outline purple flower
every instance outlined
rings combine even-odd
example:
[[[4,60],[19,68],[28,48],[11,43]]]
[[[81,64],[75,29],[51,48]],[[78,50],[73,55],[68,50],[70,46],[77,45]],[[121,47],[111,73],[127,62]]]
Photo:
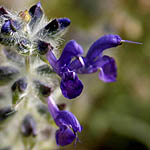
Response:
[[[89,49],[86,56],[81,59],[75,59],[69,66],[69,68],[70,70],[80,74],[88,74],[96,72],[99,70],[100,70],[99,78],[103,81],[106,82],[112,82],[116,81],[117,73],[117,69],[115,61],[113,58],[105,55],[104,56],[102,55],[103,51],[109,48],[116,47],[120,45],[124,42],[139,44],[141,44],[141,43],[124,40],[122,40],[120,36],[111,34],[109,34],[103,36],[93,43]]]
[[[56,132],[55,137],[56,137],[56,141],[57,145],[64,146],[72,143],[77,137],[78,140],[77,133],[77,132],[81,132],[82,130],[82,128],[79,122],[75,116],[70,112],[69,111],[59,110],[57,106],[52,98],[52,97],[49,96],[48,99],[48,107],[49,111],[53,118],[56,124],[59,128]]]
[[[62,54],[58,60],[56,58],[51,50],[49,50],[47,54],[47,58],[49,62],[53,68],[56,73],[61,77],[61,85],[60,85],[63,95],[67,98],[71,99],[76,97],[80,95],[82,91],[83,87],[82,83],[81,82],[78,78],[75,72],[69,70],[68,65],[70,64],[73,57],[77,57],[79,58],[82,53],[83,55],[83,51],[80,45],[78,45],[74,40],[70,40],[66,45],[62,53]]]

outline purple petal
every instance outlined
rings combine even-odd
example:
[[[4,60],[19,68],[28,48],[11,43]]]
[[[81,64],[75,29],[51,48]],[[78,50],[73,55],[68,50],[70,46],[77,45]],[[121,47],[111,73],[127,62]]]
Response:
[[[49,50],[46,55],[47,59],[54,70],[58,75],[59,73],[59,66],[57,64],[57,60],[55,56],[51,50]]]
[[[60,87],[62,91],[62,93],[64,96],[65,97],[69,99],[75,98],[80,95],[83,89],[83,85],[81,81],[80,81],[75,73],[76,72],[66,72],[62,74],[64,75],[63,76],[62,78]]]
[[[59,111],[59,112],[55,120],[56,124],[61,128],[63,126],[67,126],[72,128],[75,133],[79,131],[80,133],[82,130],[82,128],[79,122],[73,113],[72,113],[68,111]]]
[[[75,57],[79,56],[83,54],[83,50],[81,46],[76,42],[76,41],[72,40],[68,42],[65,47],[63,51],[61,56],[58,61],[60,67],[66,65],[64,64],[68,65],[73,57]]]
[[[59,110],[56,104],[55,103],[55,102],[51,96],[49,96],[47,100],[48,105],[48,109],[50,113],[54,120],[55,120],[59,112]]]
[[[101,56],[103,51],[106,49],[110,48],[115,47],[122,44],[121,41],[121,40],[120,36],[111,34],[107,34],[109,35],[105,35],[100,38],[92,44],[86,56],[86,58],[92,61],[94,61],[97,57]]]
[[[55,135],[56,139],[56,141],[57,145],[64,146],[68,145],[72,143],[76,137],[76,136],[72,131],[71,129],[66,127],[65,129],[63,128],[61,128],[57,130]]]
[[[112,82],[116,81],[117,75],[117,67],[115,61],[112,57],[107,56],[103,56],[102,58],[105,62],[106,61],[106,63],[103,63],[105,64],[101,66],[100,69],[101,70],[99,74],[100,81],[101,80],[103,80],[105,82]]]
[[[61,30],[62,29],[68,27],[71,23],[70,19],[68,18],[60,18],[58,19],[57,19],[60,25]]]

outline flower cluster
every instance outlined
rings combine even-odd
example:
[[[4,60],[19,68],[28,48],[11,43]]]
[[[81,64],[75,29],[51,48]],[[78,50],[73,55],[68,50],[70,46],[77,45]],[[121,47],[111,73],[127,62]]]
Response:
[[[41,4],[39,1],[36,5],[34,5],[28,10],[23,11],[18,14],[12,13],[7,10],[3,7],[0,8],[0,25],[1,29],[0,36],[0,43],[7,46],[15,46],[19,54],[26,55],[38,55],[36,54],[42,55],[46,54],[46,53],[49,48],[55,48],[57,44],[56,42],[60,40],[58,39],[63,35],[65,30],[70,24],[70,20],[67,18],[62,18],[54,19],[51,21],[47,23],[47,22],[44,17],[44,13],[42,9]]]
[[[15,106],[22,100],[32,98],[27,94],[32,92],[32,84],[36,88],[39,94],[38,95],[43,102],[47,101],[48,105],[48,110],[53,118],[56,124],[60,128],[56,130],[55,136],[57,145],[64,146],[72,143],[75,139],[78,140],[77,132],[81,132],[82,128],[78,120],[71,112],[59,109],[51,95],[54,89],[46,85],[42,82],[37,79],[33,76],[35,70],[31,74],[32,70],[30,65],[35,62],[35,58],[40,58],[43,64],[36,68],[36,73],[39,75],[45,72],[50,74],[54,72],[61,78],[60,87],[62,93],[66,98],[71,99],[75,98],[80,95],[83,89],[83,85],[76,74],[90,74],[95,72],[100,71],[99,76],[100,80],[107,82],[112,82],[116,81],[117,75],[117,69],[115,59],[107,55],[103,55],[103,51],[110,48],[118,46],[125,42],[139,44],[141,43],[124,40],[122,40],[120,36],[111,34],[105,35],[100,38],[93,43],[87,52],[86,56],[83,56],[83,49],[76,41],[72,40],[68,42],[63,50],[61,55],[59,59],[56,58],[57,48],[61,37],[69,26],[71,22],[68,18],[60,18],[54,19],[48,23],[44,17],[44,13],[40,1],[34,5],[28,10],[23,11],[18,14],[9,11],[3,7],[0,8],[0,44],[7,46],[11,46],[17,50],[15,53],[19,54],[19,60],[15,58],[11,55],[15,52],[6,50],[4,52],[6,57],[13,60],[19,62],[22,70],[21,60],[23,57],[26,70],[22,71],[25,73],[20,73],[17,68],[10,66],[0,66],[0,87],[10,82],[14,82],[11,87],[12,97],[12,105]],[[28,114],[22,122],[21,131],[22,135],[27,137],[31,135],[34,137],[38,134],[36,128],[36,123],[32,115]],[[6,108],[1,110],[0,115],[1,120],[5,119],[7,113],[12,112],[11,107],[7,110]],[[50,66],[46,65],[50,63]]]

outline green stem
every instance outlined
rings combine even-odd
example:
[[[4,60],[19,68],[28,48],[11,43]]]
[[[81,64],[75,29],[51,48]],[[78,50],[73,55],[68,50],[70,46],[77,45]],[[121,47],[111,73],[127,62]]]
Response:
[[[30,56],[26,56],[25,59],[26,71],[29,72],[30,72]]]

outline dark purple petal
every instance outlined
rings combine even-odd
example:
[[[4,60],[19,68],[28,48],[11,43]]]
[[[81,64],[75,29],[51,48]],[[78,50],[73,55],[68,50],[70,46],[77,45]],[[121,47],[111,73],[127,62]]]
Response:
[[[44,32],[46,29],[46,31],[50,33],[50,32],[57,31],[59,28],[58,20],[57,19],[53,19],[52,21],[47,24],[44,28]]]
[[[63,73],[63,74],[60,87],[63,95],[65,95],[63,96],[69,99],[75,98],[80,95],[83,89],[83,85],[81,81],[80,81],[75,73],[76,72],[67,72]]]
[[[37,46],[36,47],[39,54],[42,55],[46,54],[48,51],[48,50],[52,50],[53,48],[51,45],[51,44],[41,40],[39,40],[35,41],[35,42]]]
[[[101,80],[103,80],[105,82],[112,82],[116,81],[117,75],[117,67],[115,61],[112,57],[107,56],[103,56],[103,58],[102,59],[106,61],[106,63],[100,67],[100,71],[101,70],[99,74],[100,81]]]
[[[61,128],[61,127],[65,126],[69,127],[73,129],[74,133],[79,132],[81,132],[82,128],[79,122],[73,113],[72,113],[68,111],[64,111],[66,110],[62,111],[59,111],[59,112],[55,120],[56,124]]]
[[[31,29],[32,31],[36,25],[37,27],[37,25],[41,20],[43,16],[43,12],[41,7],[41,3],[39,1],[37,4],[32,6],[29,10],[29,13],[31,17],[31,21],[30,21],[29,25]]]
[[[121,41],[121,40],[120,36],[111,34],[107,34],[109,35],[105,35],[100,38],[92,44],[86,56],[86,58],[92,61],[94,61],[96,58],[101,56],[103,51],[106,49],[118,46],[122,44]]]
[[[76,136],[72,131],[70,128],[66,127],[67,128],[61,128],[56,131],[55,138],[56,136],[56,141],[57,145],[64,146],[68,145],[72,143],[76,137]]]
[[[42,38],[48,38],[54,36],[52,35],[60,32],[58,31],[62,31],[70,25],[71,21],[67,18],[57,18],[59,19],[54,19],[48,23],[45,27],[38,32],[38,35],[42,36],[40,35],[45,36]]]
[[[72,40],[68,42],[65,47],[63,51],[61,56],[58,61],[60,67],[65,66],[63,65],[68,65],[73,57],[77,57],[83,54],[83,49],[82,48],[76,41]]]
[[[0,10],[0,17],[2,15],[3,16],[8,14],[8,13],[4,7],[1,7]]]
[[[60,18],[58,19],[57,19],[61,29],[68,27],[71,23],[70,19],[68,18]]]

